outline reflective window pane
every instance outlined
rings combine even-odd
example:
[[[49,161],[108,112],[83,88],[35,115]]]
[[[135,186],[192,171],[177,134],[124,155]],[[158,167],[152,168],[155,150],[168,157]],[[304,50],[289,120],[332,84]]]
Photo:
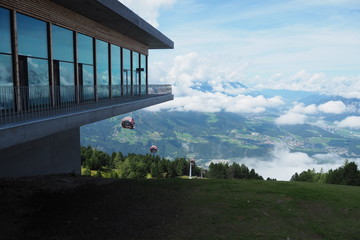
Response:
[[[0,8],[0,52],[7,53],[11,53],[11,37],[10,32],[11,34],[10,27],[10,11],[6,9],[2,8]]]
[[[82,98],[83,100],[87,100],[94,99],[94,67],[89,65],[83,65],[82,68],[82,75],[81,77],[83,81],[82,92]]]
[[[0,111],[6,109],[12,109],[14,105],[13,90],[13,83],[12,64],[12,60],[11,56],[7,55],[1,55],[0,53]]]
[[[101,98],[105,98],[109,97],[109,58],[108,47],[108,43],[104,42],[105,41],[96,40],[96,71],[97,75],[98,97]]]
[[[18,13],[17,15],[18,49],[19,55],[32,56],[36,57],[47,58],[48,54],[47,53],[47,34],[46,23],[42,21]]]
[[[75,89],[74,68],[74,63],[60,62],[60,67],[59,65],[60,73],[60,91],[61,101],[62,103],[67,102],[74,102],[76,101],[75,96]]]
[[[52,26],[52,40],[53,54],[53,58],[56,60],[60,60],[74,62],[73,40],[73,32],[67,29],[53,25]]]
[[[29,95],[29,100],[30,106],[34,106],[45,105],[49,104],[50,100],[49,83],[48,64],[47,60],[40,59],[28,58],[28,73]]]
[[[130,92],[131,82],[131,58],[130,54],[131,54],[130,50],[126,49],[123,49],[123,62],[122,60],[123,66],[123,94],[126,95],[130,95],[131,91]]]
[[[74,63],[60,62],[60,86],[73,86],[75,85],[74,70]]]
[[[133,83],[134,87],[133,88],[133,93],[134,95],[138,95],[139,93],[139,89],[140,81],[139,83],[140,78],[139,63],[139,53],[135,52],[133,52],[132,61],[132,67]]]
[[[12,57],[9,55],[4,55],[0,54],[0,86],[13,86],[13,82],[12,65]]]
[[[31,58],[28,58],[28,80],[29,86],[49,86],[49,81],[48,66],[48,62],[47,60]]]
[[[120,96],[121,94],[121,90],[120,86],[121,82],[121,64],[120,47],[113,45],[111,45],[111,76],[112,92],[112,96],[115,97]]]
[[[142,54],[141,55],[140,64],[141,64],[140,68],[141,82],[141,92],[142,94],[146,94],[147,72],[147,56]]]
[[[83,85],[86,86],[93,86],[94,84],[94,67],[89,65],[83,65]]]
[[[77,44],[78,62],[81,63],[89,64],[93,64],[93,40],[91,37],[78,33],[77,36]]]

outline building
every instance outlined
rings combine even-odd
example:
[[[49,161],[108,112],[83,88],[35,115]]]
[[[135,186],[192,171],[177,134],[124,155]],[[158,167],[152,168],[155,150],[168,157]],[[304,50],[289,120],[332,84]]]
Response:
[[[0,177],[80,172],[80,126],[153,105],[172,100],[171,85],[149,85],[148,80],[148,57],[150,49],[171,49],[175,46],[171,40],[116,0],[0,0]]]

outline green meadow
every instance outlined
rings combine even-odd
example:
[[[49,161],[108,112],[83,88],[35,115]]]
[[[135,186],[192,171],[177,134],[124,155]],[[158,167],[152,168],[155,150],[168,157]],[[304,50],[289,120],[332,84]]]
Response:
[[[360,187],[294,182],[244,180],[186,179],[150,179],[146,180],[126,179],[115,180],[111,183],[99,185],[95,184],[82,186],[64,191],[43,193],[34,199],[33,204],[43,206],[33,216],[36,220],[29,227],[31,233],[36,236],[37,231],[42,233],[43,239],[84,239],[89,239],[100,232],[103,239],[176,239],[180,240],[189,239],[203,240],[220,239],[246,239],[250,240],[263,239],[303,240],[320,239],[332,240],[360,239]],[[49,216],[59,216],[49,221]]]

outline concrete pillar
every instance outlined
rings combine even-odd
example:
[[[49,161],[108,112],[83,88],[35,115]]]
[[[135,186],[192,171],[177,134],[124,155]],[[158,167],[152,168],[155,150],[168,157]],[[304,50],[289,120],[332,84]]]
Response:
[[[81,170],[80,157],[80,127],[71,129],[50,135],[31,141],[0,150],[0,177],[12,177],[31,176],[52,174],[71,173],[79,174]]]

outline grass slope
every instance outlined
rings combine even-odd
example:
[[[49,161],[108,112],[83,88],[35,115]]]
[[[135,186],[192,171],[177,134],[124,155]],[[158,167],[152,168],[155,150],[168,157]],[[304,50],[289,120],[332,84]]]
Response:
[[[33,194],[19,197],[22,192],[28,192],[18,185],[16,189],[17,201],[8,201],[7,205],[1,204],[2,218],[7,218],[6,214],[16,207],[16,219],[12,214],[10,219],[17,224],[7,227],[3,225],[5,232],[2,236],[12,236],[6,231],[16,230],[21,239],[183,239],[209,240],[214,239],[292,239],[321,239],[332,240],[360,239],[360,187],[287,182],[231,180],[169,179],[133,180],[121,179],[99,185],[93,182],[70,188],[63,188],[54,190],[33,188]],[[4,197],[11,195],[9,190],[12,184],[0,182]],[[74,177],[64,182],[73,182],[86,177]]]

